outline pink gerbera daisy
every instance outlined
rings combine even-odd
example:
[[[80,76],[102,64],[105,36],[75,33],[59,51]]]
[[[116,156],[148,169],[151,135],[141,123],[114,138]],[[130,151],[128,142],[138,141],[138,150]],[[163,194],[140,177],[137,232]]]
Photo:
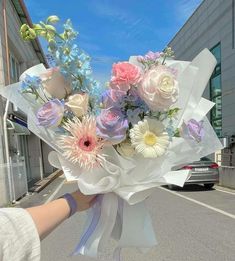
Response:
[[[67,122],[63,127],[72,135],[66,136],[64,135],[60,137],[59,143],[64,151],[63,155],[69,160],[75,163],[79,163],[81,167],[87,169],[91,169],[97,163],[101,161],[102,157],[99,153],[104,143],[101,139],[97,137],[96,132],[96,121],[95,117],[91,116],[85,116],[82,121],[75,117]]]

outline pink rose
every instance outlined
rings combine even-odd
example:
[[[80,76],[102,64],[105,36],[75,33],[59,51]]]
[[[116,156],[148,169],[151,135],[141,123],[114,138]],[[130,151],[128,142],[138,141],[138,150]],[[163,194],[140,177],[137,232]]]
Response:
[[[158,65],[157,67],[153,68],[146,72],[141,83],[139,84],[138,91],[140,96],[146,103],[152,111],[162,110],[167,109],[178,100],[179,90],[178,82],[175,76],[172,72],[171,69],[165,66]]]
[[[110,83],[110,87],[113,89],[118,89],[124,91],[128,91],[131,87],[131,85],[135,85],[138,84],[141,79],[141,72],[140,68],[128,62],[118,62],[120,63],[113,64],[112,73],[113,74]]]
[[[42,79],[44,88],[53,98],[62,99],[66,98],[71,92],[72,91],[70,83],[68,82],[60,72],[59,68],[57,67],[53,68],[51,68],[47,70],[47,72],[40,75]]]

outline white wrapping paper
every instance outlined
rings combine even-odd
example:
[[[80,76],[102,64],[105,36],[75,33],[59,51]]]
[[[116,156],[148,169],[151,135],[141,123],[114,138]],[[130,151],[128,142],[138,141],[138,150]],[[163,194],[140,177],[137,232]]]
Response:
[[[206,48],[191,62],[167,60],[167,64],[178,71],[177,79],[179,83],[179,99],[175,106],[180,108],[179,116],[174,123],[174,127],[180,127],[183,121],[192,119],[204,121],[205,136],[199,144],[195,141],[181,138],[173,138],[167,153],[159,158],[149,159],[136,155],[132,158],[125,158],[119,155],[113,147],[105,147],[102,152],[108,156],[107,160],[100,167],[90,171],[83,171],[78,164],[72,163],[64,158],[61,151],[56,142],[58,134],[55,130],[47,129],[36,124],[35,112],[41,105],[28,96],[19,93],[20,82],[0,89],[0,94],[12,102],[28,115],[28,128],[39,137],[51,146],[55,150],[49,154],[49,162],[57,168],[62,169],[68,181],[77,180],[78,186],[83,194],[102,194],[93,209],[90,218],[91,222],[83,234],[82,239],[75,252],[81,254],[95,257],[97,253],[112,235],[117,241],[117,248],[114,254],[117,260],[119,257],[120,249],[128,246],[141,248],[148,248],[156,245],[156,241],[150,218],[147,210],[144,201],[152,192],[154,188],[162,184],[174,184],[182,187],[189,176],[189,170],[171,171],[173,166],[198,160],[203,157],[223,148],[206,117],[207,112],[212,108],[213,103],[201,97],[217,61]],[[46,70],[42,64],[29,69],[26,73],[30,75],[39,75]],[[130,62],[140,66],[135,57],[131,57]]]

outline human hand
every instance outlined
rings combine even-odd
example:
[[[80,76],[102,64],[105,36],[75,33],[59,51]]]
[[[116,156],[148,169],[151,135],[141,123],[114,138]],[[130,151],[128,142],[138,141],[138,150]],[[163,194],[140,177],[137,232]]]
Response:
[[[77,211],[83,211],[88,209],[94,204],[96,199],[96,195],[85,195],[83,194],[78,190],[72,193],[71,194],[76,201],[77,203]]]

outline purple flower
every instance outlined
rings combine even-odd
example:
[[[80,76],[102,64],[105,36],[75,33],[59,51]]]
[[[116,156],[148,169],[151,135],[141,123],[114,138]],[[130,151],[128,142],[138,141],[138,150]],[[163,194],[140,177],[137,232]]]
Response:
[[[155,53],[151,51],[149,51],[144,57],[146,61],[155,61],[161,57],[161,53],[159,52],[155,52]]]
[[[64,112],[64,105],[61,101],[57,99],[53,99],[46,103],[37,111],[36,115],[38,122],[37,124],[40,126],[49,127],[57,127],[61,122],[63,118]]]
[[[128,121],[133,125],[137,124],[140,120],[141,122],[141,119],[139,115],[141,113],[142,113],[141,109],[139,108],[137,108],[133,110],[129,109],[128,108],[127,113]]]
[[[155,52],[155,53],[151,51],[149,51],[146,55],[142,56],[139,55],[137,58],[137,61],[141,63],[156,62],[156,60],[160,58],[162,56],[162,52]]]
[[[119,90],[113,89],[107,89],[103,94],[101,98],[101,101],[105,109],[106,108],[115,107],[119,108],[121,107],[121,103],[122,99],[126,93],[127,92]]]
[[[203,121],[199,121],[199,122],[193,119],[190,119],[187,123],[183,123],[181,131],[182,136],[185,138],[189,138],[196,141],[196,142],[200,143],[205,135],[205,131],[203,125]]]
[[[97,135],[115,144],[119,143],[126,138],[126,131],[128,127],[128,121],[124,116],[120,110],[115,108],[111,108],[107,109],[102,109],[100,114],[97,118]]]

